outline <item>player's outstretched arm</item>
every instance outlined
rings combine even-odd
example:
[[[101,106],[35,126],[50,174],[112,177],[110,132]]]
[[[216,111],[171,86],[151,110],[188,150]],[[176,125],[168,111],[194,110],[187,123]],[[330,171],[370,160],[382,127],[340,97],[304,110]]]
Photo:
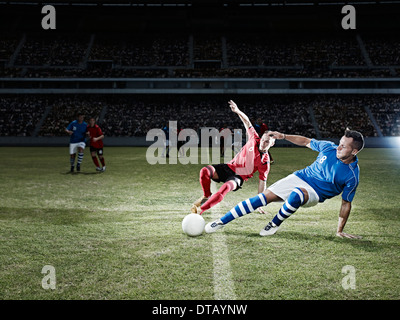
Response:
[[[228,103],[231,108],[231,110],[239,116],[243,123],[247,131],[252,125],[247,115],[240,110],[239,109],[235,102],[234,103],[231,99]]]
[[[310,145],[311,139],[303,136],[297,135],[290,135],[282,133],[275,131],[274,131],[269,134],[274,138],[280,140],[286,140],[292,143],[297,145],[306,147],[310,148]]]
[[[342,203],[339,215],[338,225],[336,235],[340,237],[346,238],[357,239],[361,239],[362,237],[360,236],[348,234],[343,232],[344,227],[347,221],[350,214],[351,208],[351,202],[346,201],[342,199]]]
[[[264,192],[262,191],[266,190],[266,181],[264,181],[260,179],[259,181],[258,190],[258,194]],[[265,214],[268,213],[261,207],[257,208],[258,212]]]

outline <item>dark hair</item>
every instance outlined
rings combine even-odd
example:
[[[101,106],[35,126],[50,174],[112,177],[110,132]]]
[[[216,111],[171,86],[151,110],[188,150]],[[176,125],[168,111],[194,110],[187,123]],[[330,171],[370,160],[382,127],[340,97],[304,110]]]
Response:
[[[353,138],[353,147],[359,151],[361,151],[364,147],[364,139],[363,135],[359,132],[354,130],[350,130],[349,128],[346,128],[344,136],[349,138]]]

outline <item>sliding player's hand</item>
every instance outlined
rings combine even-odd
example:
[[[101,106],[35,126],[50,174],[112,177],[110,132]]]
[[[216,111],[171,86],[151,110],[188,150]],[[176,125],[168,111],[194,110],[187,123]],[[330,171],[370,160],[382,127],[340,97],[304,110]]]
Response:
[[[268,213],[262,209],[264,208],[260,207],[257,209],[259,213],[266,214]]]

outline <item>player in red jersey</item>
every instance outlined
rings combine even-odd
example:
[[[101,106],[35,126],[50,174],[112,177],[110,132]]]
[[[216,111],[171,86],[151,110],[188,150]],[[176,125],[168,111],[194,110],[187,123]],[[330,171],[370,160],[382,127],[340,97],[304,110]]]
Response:
[[[98,171],[105,171],[106,167],[105,164],[105,160],[103,156],[103,143],[104,135],[101,129],[96,123],[95,117],[91,117],[89,121],[89,125],[88,125],[87,129],[90,139],[90,148],[92,159],[96,167],[97,172]],[[98,161],[97,157],[97,155],[102,165],[101,167]]]
[[[198,199],[193,205],[191,209],[192,212],[201,214],[223,200],[224,196],[231,191],[236,191],[242,187],[244,181],[247,181],[257,170],[259,173],[259,179],[258,192],[264,191],[266,187],[266,183],[270,168],[270,161],[268,153],[269,148],[273,146],[276,140],[270,136],[269,131],[264,133],[260,138],[249,119],[237,106],[231,99],[229,103],[231,110],[239,116],[245,126],[248,136],[248,140],[237,155],[231,161],[226,164],[209,165],[200,169],[200,181],[203,191],[203,196]],[[212,195],[210,190],[211,180],[224,183],[216,193]],[[263,209],[258,211],[264,213]]]
[[[256,122],[255,128],[259,135],[260,136],[261,136],[266,132],[268,131],[268,125],[263,122],[261,118],[258,118]],[[270,158],[270,164],[273,164],[274,162],[273,158],[269,150],[268,149],[268,154]]]

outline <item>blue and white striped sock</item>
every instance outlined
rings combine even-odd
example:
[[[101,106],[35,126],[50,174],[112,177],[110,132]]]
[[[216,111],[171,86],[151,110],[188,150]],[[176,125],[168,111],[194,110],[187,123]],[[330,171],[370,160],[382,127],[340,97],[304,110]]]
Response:
[[[254,211],[258,208],[262,206],[266,206],[267,205],[267,201],[266,197],[262,192],[254,197],[245,200],[240,203],[233,208],[221,218],[220,219],[223,223],[224,224],[225,224],[237,218],[241,217]]]
[[[84,153],[78,153],[78,157],[77,164],[80,165],[81,164],[83,159]]]
[[[278,226],[286,219],[291,216],[294,212],[296,212],[299,207],[304,204],[304,195],[300,188],[295,188],[291,193],[281,208],[278,213],[272,220],[273,223]]]

